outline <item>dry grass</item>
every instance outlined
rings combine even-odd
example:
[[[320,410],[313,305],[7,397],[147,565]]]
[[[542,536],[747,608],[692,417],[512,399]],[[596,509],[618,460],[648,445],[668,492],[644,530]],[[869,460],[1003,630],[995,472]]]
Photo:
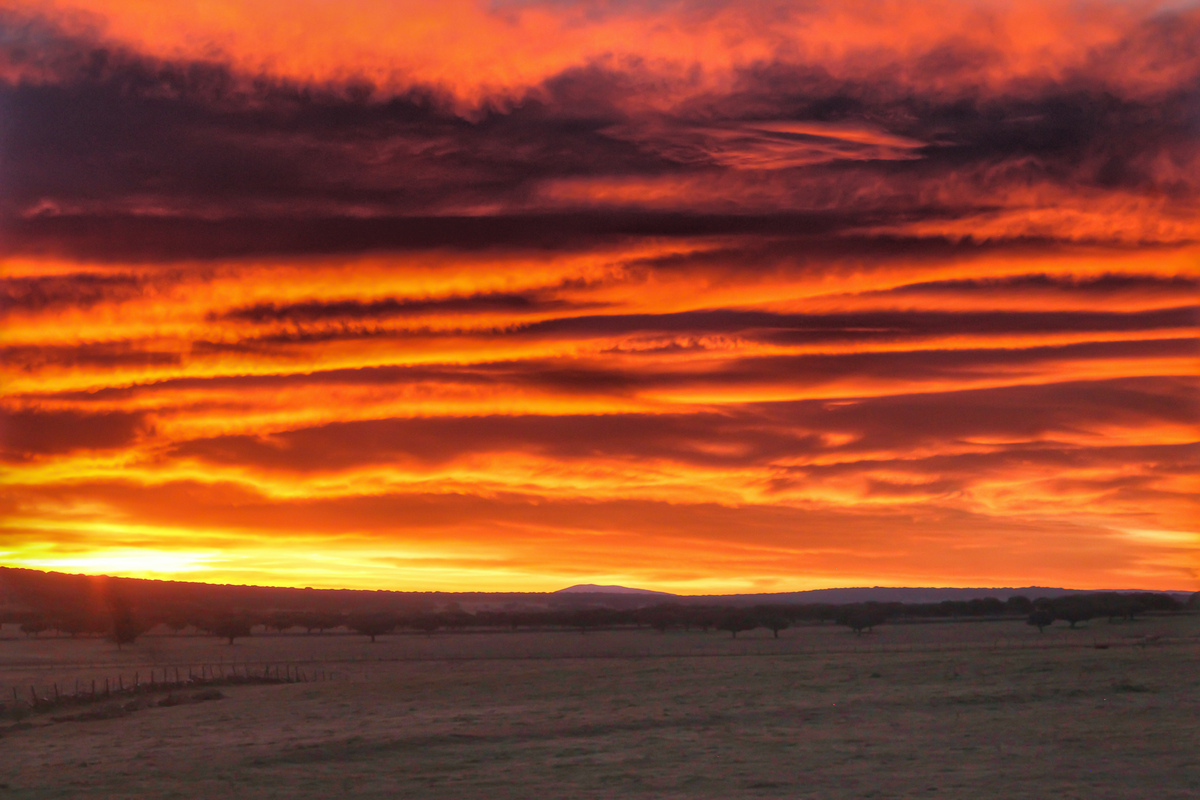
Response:
[[[359,637],[257,637],[231,647],[207,639],[153,638],[123,652],[97,641],[0,641],[0,684],[46,675],[173,663],[304,660],[340,675],[328,683],[226,687],[221,702],[146,707],[105,720],[53,722],[43,714],[0,738],[0,797],[311,797],[518,798],[539,797],[1038,798],[1197,798],[1200,790],[1200,617],[1111,625],[1101,622],[1079,631],[1051,630],[1044,637],[1018,623],[890,626],[861,639],[832,628],[791,630],[780,639],[654,632],[481,634],[391,637],[372,647]],[[1124,646],[1147,633],[1172,642],[1151,647]],[[1086,645],[1033,650],[1016,646],[1029,641]]]

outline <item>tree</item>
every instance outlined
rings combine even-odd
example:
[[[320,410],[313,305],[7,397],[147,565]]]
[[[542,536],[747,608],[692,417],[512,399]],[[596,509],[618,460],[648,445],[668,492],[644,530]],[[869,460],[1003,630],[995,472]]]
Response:
[[[1033,612],[1033,603],[1028,597],[1021,595],[1016,595],[1008,598],[1005,602],[1005,606],[1007,611],[1014,614],[1028,614]]]
[[[103,632],[105,628],[102,620],[98,620],[83,611],[76,611],[63,614],[54,619],[53,627],[57,630],[63,632],[74,638],[84,634]]]
[[[185,614],[178,611],[173,611],[166,615],[163,621],[168,628],[177,635],[191,624],[189,617]]]
[[[1044,628],[1050,626],[1055,620],[1055,615],[1049,609],[1039,609],[1031,612],[1027,620],[1027,625],[1036,626],[1040,633],[1044,632]]]
[[[662,605],[646,609],[636,615],[637,622],[647,622],[651,628],[660,633],[666,633],[668,629],[680,623],[682,616],[678,608],[667,605]]]
[[[32,636],[36,637],[41,633],[52,628],[44,619],[37,617],[31,617],[22,622],[20,626],[20,631],[28,637]]]
[[[429,637],[442,626],[442,620],[435,614],[427,613],[417,615],[408,621],[407,626],[423,632]]]
[[[720,619],[720,615],[714,608],[699,607],[686,611],[688,622],[700,628],[702,632],[706,633],[717,625]]]
[[[306,612],[297,616],[296,624],[305,628],[307,633],[311,633],[315,630],[320,633],[343,624],[343,620],[340,614],[325,612]]]
[[[718,629],[731,632],[731,638],[735,638],[739,632],[752,630],[760,626],[760,621],[753,615],[744,611],[730,611],[721,617],[717,625]]]
[[[576,628],[581,635],[592,629],[615,624],[621,621],[621,613],[612,610],[603,608],[582,608],[556,613],[557,621],[561,624]]]
[[[475,624],[477,620],[475,616],[459,608],[458,610],[448,610],[440,615],[443,623],[446,627],[452,630],[462,630]]]
[[[394,615],[386,613],[367,613],[353,616],[346,624],[353,630],[369,637],[371,643],[375,643],[377,636],[394,631],[398,624],[398,620]]]
[[[283,611],[276,611],[270,615],[266,623],[267,627],[281,633],[297,625],[298,623],[297,615],[291,612]]]
[[[1055,604],[1054,611],[1055,616],[1068,622],[1071,629],[1075,629],[1077,623],[1087,621],[1093,618],[1094,614],[1091,601],[1084,597],[1072,597]]]
[[[886,613],[883,609],[869,605],[864,606],[852,606],[844,608],[838,615],[836,619],[837,624],[851,628],[856,635],[861,635],[864,631],[871,632],[875,626],[885,623],[887,619]]]
[[[970,599],[967,603],[967,613],[972,616],[995,616],[1004,613],[1005,608],[1005,604],[997,598],[992,597]]]
[[[768,612],[760,617],[761,625],[772,631],[774,638],[779,638],[779,631],[786,629],[790,627],[790,621],[781,614],[773,612]]]
[[[1134,621],[1137,615],[1145,611],[1145,607],[1143,603],[1134,597],[1130,597],[1125,599],[1122,605],[1122,611],[1124,615],[1130,621]]]
[[[126,644],[132,644],[152,626],[134,616],[128,607],[121,606],[113,608],[111,624],[110,636],[120,649]]]
[[[245,614],[228,614],[220,616],[205,626],[209,632],[221,638],[227,639],[229,645],[233,645],[235,639],[251,636],[252,622]]]

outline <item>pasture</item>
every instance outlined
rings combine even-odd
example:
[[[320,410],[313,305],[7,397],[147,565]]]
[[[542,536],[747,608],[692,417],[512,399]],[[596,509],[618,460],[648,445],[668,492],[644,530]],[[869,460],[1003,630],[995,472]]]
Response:
[[[1098,619],[1073,631],[1060,624],[1042,634],[1019,621],[885,625],[862,637],[832,626],[796,627],[774,638],[765,630],[741,634],[638,630],[398,634],[371,643],[357,635],[259,635],[228,645],[211,637],[150,635],[121,650],[101,639],[21,638],[12,625],[0,631],[0,693],[73,689],[77,681],[200,665],[245,669],[282,664],[329,680],[277,684],[221,686],[222,699],[160,707],[153,703],[103,719],[73,721],[51,710],[0,720],[0,798],[342,797],[355,798],[919,798],[1196,798],[1200,787],[1200,617],[1183,615],[1110,624]]]

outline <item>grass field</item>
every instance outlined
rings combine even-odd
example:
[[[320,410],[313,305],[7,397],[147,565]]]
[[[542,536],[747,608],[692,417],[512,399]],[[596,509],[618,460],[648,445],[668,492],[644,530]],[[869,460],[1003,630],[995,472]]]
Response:
[[[691,798],[1180,798],[1200,798],[1200,616],[1181,616],[1118,624],[1095,621],[1073,632],[1056,626],[1043,635],[1019,622],[888,625],[860,638],[834,627],[795,628],[775,640],[765,631],[739,635],[647,631],[475,633],[389,636],[373,646],[360,636],[259,635],[230,646],[210,638],[150,636],[121,651],[101,640],[17,639],[11,627],[0,632],[0,688],[82,680],[171,665],[291,663],[333,675],[332,681],[222,688],[223,700],[144,709],[111,719],[55,722],[47,712],[0,730],[0,798],[136,797]],[[1163,638],[1141,647],[1144,636]]]

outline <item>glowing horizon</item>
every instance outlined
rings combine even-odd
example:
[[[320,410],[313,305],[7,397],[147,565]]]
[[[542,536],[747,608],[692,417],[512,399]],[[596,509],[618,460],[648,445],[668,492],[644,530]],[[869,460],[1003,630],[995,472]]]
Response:
[[[1200,8],[1160,2],[646,3],[509,0],[180,3],[0,0],[0,157],[0,317],[0,565],[223,583],[412,590],[547,591],[583,582],[705,594],[857,586],[1022,586],[1200,589],[1200,59]]]

